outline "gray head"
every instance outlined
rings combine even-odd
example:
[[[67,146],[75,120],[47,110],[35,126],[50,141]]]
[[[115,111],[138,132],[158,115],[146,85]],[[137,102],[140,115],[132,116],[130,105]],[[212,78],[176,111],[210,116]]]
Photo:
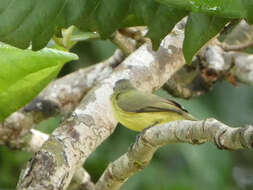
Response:
[[[134,87],[129,80],[125,79],[122,79],[120,80],[115,83],[115,87],[112,89],[116,92],[121,92],[126,90],[135,89]]]

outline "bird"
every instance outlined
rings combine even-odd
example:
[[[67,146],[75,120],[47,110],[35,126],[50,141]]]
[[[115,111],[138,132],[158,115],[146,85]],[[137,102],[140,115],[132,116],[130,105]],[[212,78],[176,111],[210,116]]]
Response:
[[[196,119],[184,109],[181,105],[174,101],[163,98],[154,94],[144,92],[134,87],[129,80],[125,79],[121,79],[115,83],[111,97],[111,101],[115,118],[124,126],[132,130],[137,131],[141,131],[146,128],[162,124],[173,121],[180,120],[191,120],[196,121]]]

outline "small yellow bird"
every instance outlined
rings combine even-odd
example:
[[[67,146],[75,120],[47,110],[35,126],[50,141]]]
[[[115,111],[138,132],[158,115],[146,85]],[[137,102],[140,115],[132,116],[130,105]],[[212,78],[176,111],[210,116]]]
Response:
[[[117,81],[114,88],[114,92],[111,97],[111,101],[113,106],[114,113],[117,120],[126,127],[135,131],[141,131],[148,127],[157,125],[177,120],[197,120],[192,116],[176,102],[168,100],[156,95],[143,92],[138,90],[131,84],[129,80],[123,79],[118,81]]]

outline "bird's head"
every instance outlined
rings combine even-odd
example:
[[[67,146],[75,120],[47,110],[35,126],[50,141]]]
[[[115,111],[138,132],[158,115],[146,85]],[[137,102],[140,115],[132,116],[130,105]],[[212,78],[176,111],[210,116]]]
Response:
[[[125,79],[122,79],[120,80],[115,83],[115,87],[113,88],[114,92],[121,92],[127,90],[135,89],[134,87],[129,80]]]

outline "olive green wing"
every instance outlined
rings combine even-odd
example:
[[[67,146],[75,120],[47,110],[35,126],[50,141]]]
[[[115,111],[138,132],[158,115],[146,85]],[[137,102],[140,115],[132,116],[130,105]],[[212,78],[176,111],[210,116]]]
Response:
[[[123,110],[127,112],[155,112],[165,112],[169,111],[176,112],[180,114],[184,114],[184,113],[188,112],[185,110],[177,103],[176,102],[164,99],[156,95],[151,94],[142,92],[137,90],[132,90],[118,95],[116,99],[118,106]]]

